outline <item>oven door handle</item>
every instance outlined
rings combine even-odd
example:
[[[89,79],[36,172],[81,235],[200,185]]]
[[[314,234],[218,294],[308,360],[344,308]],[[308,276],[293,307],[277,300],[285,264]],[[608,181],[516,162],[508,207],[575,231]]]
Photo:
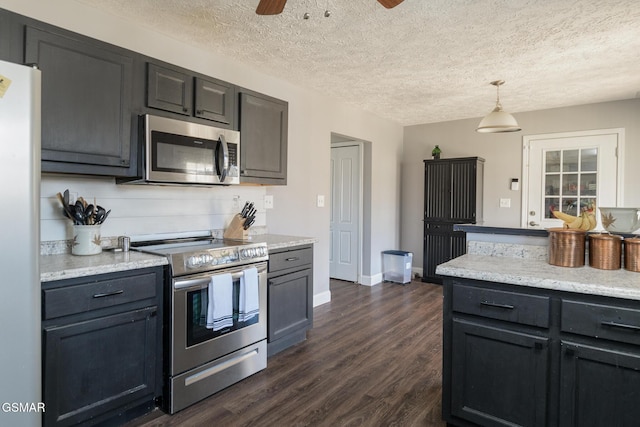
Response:
[[[209,276],[191,279],[187,279],[175,280],[174,285],[174,290],[179,290],[188,288],[195,287],[203,288],[209,284],[213,275],[209,275]],[[241,270],[240,272],[232,273],[232,281],[239,280],[243,276],[243,272]]]

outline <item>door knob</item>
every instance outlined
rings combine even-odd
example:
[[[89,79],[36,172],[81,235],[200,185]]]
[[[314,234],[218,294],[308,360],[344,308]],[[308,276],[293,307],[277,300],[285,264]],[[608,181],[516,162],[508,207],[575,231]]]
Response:
[[[539,226],[539,224],[534,221],[530,221],[529,224],[529,225],[533,227],[535,226]]]

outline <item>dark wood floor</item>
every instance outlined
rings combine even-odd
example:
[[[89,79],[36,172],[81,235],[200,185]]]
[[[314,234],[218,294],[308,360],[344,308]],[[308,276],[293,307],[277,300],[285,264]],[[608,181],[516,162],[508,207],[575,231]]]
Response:
[[[371,287],[331,280],[331,302],[314,308],[314,327],[309,333],[306,341],[270,358],[266,369],[172,416],[158,412],[133,422],[128,426],[431,426],[445,426],[441,419],[442,287],[417,281],[404,285],[385,283]]]

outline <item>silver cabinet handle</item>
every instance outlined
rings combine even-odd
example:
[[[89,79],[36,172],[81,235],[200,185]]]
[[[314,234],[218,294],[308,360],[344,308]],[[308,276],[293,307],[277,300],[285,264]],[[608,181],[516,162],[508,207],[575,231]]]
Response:
[[[285,261],[295,261],[299,260],[299,257],[293,257],[289,258],[286,258]]]

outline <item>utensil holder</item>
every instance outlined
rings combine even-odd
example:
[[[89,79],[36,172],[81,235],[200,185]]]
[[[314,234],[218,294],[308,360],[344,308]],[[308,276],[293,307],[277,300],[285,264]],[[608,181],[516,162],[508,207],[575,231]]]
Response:
[[[100,225],[72,225],[73,233],[72,248],[71,253],[74,255],[95,255],[102,252],[101,241],[101,229]]]
[[[594,268],[608,270],[615,270],[621,268],[622,242],[622,238],[618,236],[606,234],[594,234],[589,236],[589,265]]]
[[[579,230],[559,228],[552,228],[548,230],[549,234],[549,244],[548,248],[549,252],[549,264],[564,267],[582,267],[585,263],[585,248],[586,232]]]
[[[233,218],[229,226],[225,230],[223,237],[227,239],[246,240],[249,236],[249,231],[244,229],[244,218],[240,214],[236,214]]]

